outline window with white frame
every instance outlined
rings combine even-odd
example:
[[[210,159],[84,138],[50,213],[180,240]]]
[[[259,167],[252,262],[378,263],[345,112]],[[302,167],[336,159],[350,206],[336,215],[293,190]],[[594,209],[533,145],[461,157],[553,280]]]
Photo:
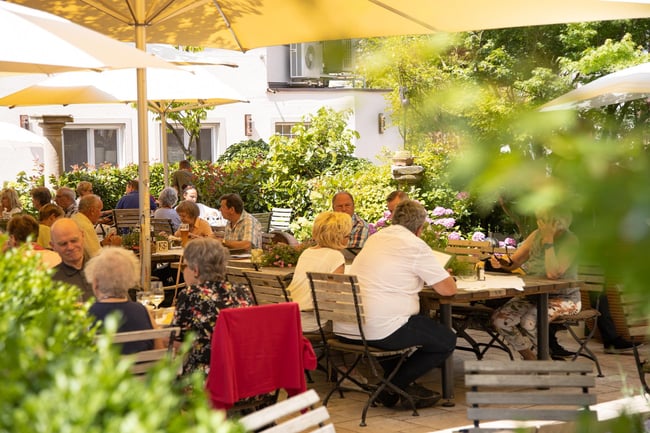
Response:
[[[198,149],[194,142],[191,151],[193,157],[198,160],[204,160],[213,161],[214,151],[219,125],[206,125],[201,128],[199,137],[200,145]],[[167,155],[169,163],[177,162],[182,160],[187,159],[179,144],[177,135],[183,139],[183,146],[187,148],[189,141],[189,134],[181,127],[175,127],[176,134],[167,131]]]
[[[92,166],[98,166],[105,163],[109,163],[116,166],[119,164],[119,146],[120,126],[103,126],[80,128],[63,128],[63,159],[65,171],[72,171],[73,167],[78,166],[82,166],[87,163]]]
[[[291,133],[293,126],[294,126],[299,122],[276,122],[275,125],[275,134],[289,138],[293,138],[295,135]]]

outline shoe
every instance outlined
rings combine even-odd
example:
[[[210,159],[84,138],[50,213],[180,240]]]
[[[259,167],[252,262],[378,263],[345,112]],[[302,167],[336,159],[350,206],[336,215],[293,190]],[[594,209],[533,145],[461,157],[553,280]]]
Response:
[[[572,357],[576,354],[575,353],[567,350],[563,347],[561,345],[557,344],[550,347],[550,355],[552,359],[555,359],[562,360],[566,358]]]
[[[400,398],[399,394],[388,391],[384,389],[377,397],[374,401],[387,408],[391,408],[395,406],[399,402]]]
[[[429,389],[419,384],[413,383],[407,387],[404,391],[412,397],[416,408],[419,409],[434,406],[441,398],[441,394],[435,391]],[[407,409],[411,409],[411,405],[408,399],[401,397],[401,406]]]
[[[639,346],[643,343],[639,342],[631,342],[620,337],[617,337],[614,341],[608,344],[604,344],[604,352],[608,354],[616,354],[625,353],[631,351],[635,346]]]

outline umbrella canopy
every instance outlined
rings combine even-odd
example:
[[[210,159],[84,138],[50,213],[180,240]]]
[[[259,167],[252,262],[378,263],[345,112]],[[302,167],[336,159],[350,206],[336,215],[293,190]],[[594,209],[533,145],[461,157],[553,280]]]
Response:
[[[36,134],[18,126],[10,123],[0,122],[0,153],[5,156],[0,159],[0,184],[6,181],[15,181],[17,175],[20,171],[24,171],[28,173],[35,168],[37,164],[44,164],[45,173],[46,177],[51,174],[56,166],[56,159],[54,149],[48,140],[44,137]]]
[[[0,106],[14,107],[19,106],[85,104],[100,103],[133,102],[137,100],[136,71],[131,69],[100,72],[72,72],[59,75],[0,98]],[[244,99],[239,93],[208,72],[201,68],[184,67],[177,70],[164,70],[160,69],[150,70],[147,79],[148,108],[158,113],[161,117],[161,122],[164,129],[166,113],[175,111],[240,102]],[[163,131],[162,138],[162,153],[165,183],[168,177],[167,156],[167,136]],[[176,103],[185,104],[178,108],[174,107]]]
[[[4,41],[0,54],[0,72],[4,74],[38,73],[51,73],[85,69],[101,70],[106,69],[143,67],[174,68],[175,66],[147,53],[82,26],[48,13],[9,3],[2,1],[0,5],[0,40]]]
[[[650,5],[590,0],[555,0],[533,1],[509,0],[457,0],[453,2],[437,0],[268,0],[253,2],[237,0],[71,0],[64,2],[57,0],[10,0],[52,12],[124,41],[134,41],[134,24],[146,26],[147,40],[161,43],[238,49],[244,51],[252,48],[290,43],[409,34],[418,34],[446,31],[450,32],[560,23],[650,17]]]
[[[609,74],[571,91],[543,105],[539,111],[548,111],[572,109],[582,109],[595,108],[607,105],[616,104],[631,100],[650,97],[650,63],[645,63]]]

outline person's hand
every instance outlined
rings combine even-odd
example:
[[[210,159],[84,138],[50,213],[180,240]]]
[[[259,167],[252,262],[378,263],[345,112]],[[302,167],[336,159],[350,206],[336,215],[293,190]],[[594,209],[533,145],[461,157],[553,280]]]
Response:
[[[559,221],[555,219],[545,220],[547,219],[538,219],[537,223],[542,239],[542,243],[553,243],[555,235],[559,230]]]

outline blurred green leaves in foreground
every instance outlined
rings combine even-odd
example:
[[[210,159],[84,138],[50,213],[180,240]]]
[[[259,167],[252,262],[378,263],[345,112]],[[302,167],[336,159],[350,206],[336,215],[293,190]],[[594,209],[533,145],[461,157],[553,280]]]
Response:
[[[224,413],[212,410],[204,393],[202,381],[196,377],[185,383],[176,379],[180,359],[160,363],[144,378],[133,377],[129,371],[132,361],[118,354],[109,336],[117,327],[117,321],[107,321],[109,331],[95,343],[95,331],[87,314],[88,305],[77,304],[78,289],[51,280],[49,273],[39,267],[37,258],[22,247],[4,252],[0,257],[0,340],[0,384],[0,432],[33,433],[67,432],[71,433],[132,432],[175,432],[236,433],[245,431],[240,425],[224,419]],[[0,236],[0,244],[4,245],[7,236]]]

